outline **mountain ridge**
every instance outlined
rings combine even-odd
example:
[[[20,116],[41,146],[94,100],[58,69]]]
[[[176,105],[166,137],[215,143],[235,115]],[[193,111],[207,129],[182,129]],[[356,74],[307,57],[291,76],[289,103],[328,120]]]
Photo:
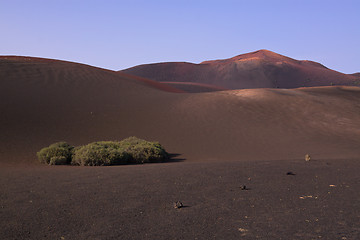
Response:
[[[352,86],[356,85],[360,78],[357,74],[345,74],[328,68],[320,63],[309,60],[298,60],[267,50],[262,49],[257,51],[238,55],[227,59],[214,60],[204,61],[198,64],[183,62],[165,62],[139,65],[117,72],[124,72],[154,80],[160,82],[171,82],[169,84],[176,82],[190,82],[194,84],[203,84],[212,85],[214,89],[236,89],[259,88],[290,88],[339,85]]]

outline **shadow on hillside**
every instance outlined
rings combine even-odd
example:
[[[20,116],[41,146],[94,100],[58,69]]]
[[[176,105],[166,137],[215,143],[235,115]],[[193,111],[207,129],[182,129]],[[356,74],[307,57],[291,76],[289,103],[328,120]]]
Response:
[[[164,162],[171,163],[182,162],[186,160],[185,158],[181,158],[181,156],[180,158],[181,154],[175,153],[169,153],[169,159]]]

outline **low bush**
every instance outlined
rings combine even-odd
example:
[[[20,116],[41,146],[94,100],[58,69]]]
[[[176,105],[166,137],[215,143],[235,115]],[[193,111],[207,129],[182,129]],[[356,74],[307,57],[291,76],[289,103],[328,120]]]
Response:
[[[51,157],[49,164],[52,165],[65,165],[69,163],[68,159],[66,157],[62,156],[53,156],[55,157]]]
[[[126,139],[125,139],[120,142],[120,144],[124,149],[130,156],[129,163],[138,163],[161,162],[167,159],[168,159],[168,154],[165,150],[161,145],[160,143],[156,142],[151,142],[147,141],[134,137],[130,137]]]
[[[60,142],[52,144],[48,147],[41,149],[37,154],[39,161],[46,164],[57,165],[70,164],[72,160],[72,156],[74,147],[65,142]]]
[[[124,150],[117,142],[103,141],[101,142],[97,142],[91,143],[87,145],[79,147],[75,149],[73,158],[72,163],[73,165],[90,166],[101,166],[112,165],[127,164],[128,162],[129,156]]]

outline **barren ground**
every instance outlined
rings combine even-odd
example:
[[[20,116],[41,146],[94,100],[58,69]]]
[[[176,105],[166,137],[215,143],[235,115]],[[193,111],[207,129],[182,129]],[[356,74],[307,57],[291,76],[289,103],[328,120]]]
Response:
[[[360,239],[360,209],[360,87],[324,87],[292,89],[249,89],[196,94],[175,93],[173,88],[129,75],[79,64],[51,60],[20,57],[0,57],[0,239],[241,239]],[[43,166],[36,162],[36,152],[41,148],[58,141],[66,141],[75,146],[101,140],[119,140],[130,136],[159,141],[174,158],[168,163],[106,167]],[[172,206],[175,201],[183,201],[184,208],[176,209]],[[309,163],[303,160],[307,152],[313,157]],[[249,190],[241,190],[244,184]]]

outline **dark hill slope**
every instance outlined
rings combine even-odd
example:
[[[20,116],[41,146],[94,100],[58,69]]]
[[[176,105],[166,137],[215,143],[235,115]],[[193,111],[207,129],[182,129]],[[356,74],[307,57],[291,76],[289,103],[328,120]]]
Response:
[[[131,78],[125,78],[114,72],[79,64],[58,61],[23,58],[0,59],[0,159],[1,163],[36,162],[35,153],[41,148],[54,142],[64,140],[75,145],[83,144],[99,140],[117,140],[130,136],[160,141],[170,153],[178,153],[188,161],[225,161],[234,160],[239,161],[257,159],[268,160],[302,158],[308,152],[315,158],[337,158],[356,157],[360,155],[360,90],[356,87],[329,87],[287,90],[283,89],[249,89],[196,94],[183,94],[161,91]]]

